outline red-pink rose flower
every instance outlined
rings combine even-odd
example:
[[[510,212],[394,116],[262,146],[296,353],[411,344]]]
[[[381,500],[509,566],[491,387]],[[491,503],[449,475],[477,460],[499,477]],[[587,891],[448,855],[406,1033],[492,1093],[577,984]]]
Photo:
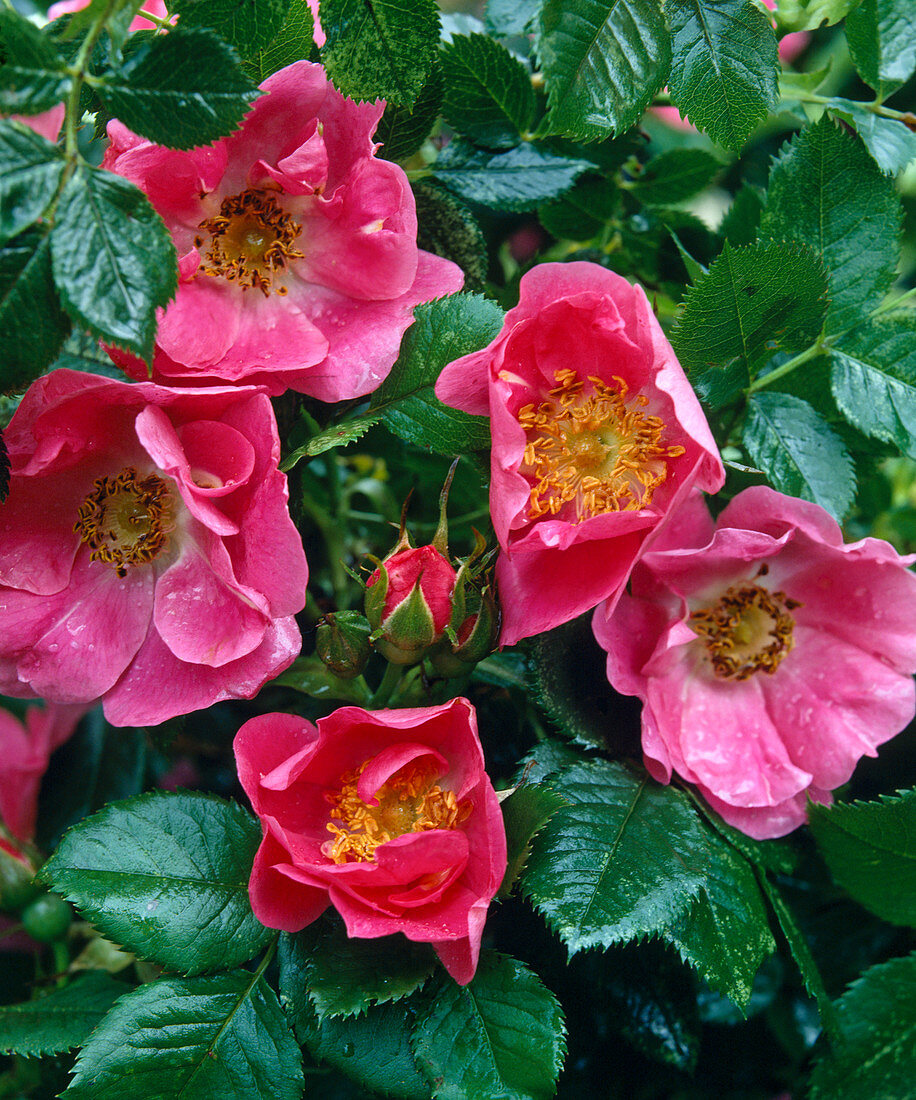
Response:
[[[446,969],[459,984],[467,984],[475,973],[486,912],[506,870],[506,842],[500,807],[484,767],[473,706],[461,697],[441,706],[372,712],[350,706],[318,720],[317,727],[294,715],[266,714],[243,724],[234,742],[240,778],[265,831],[251,874],[250,895],[254,913],[266,926],[294,933],[314,921],[330,903],[340,912],[350,936],[371,938],[402,932],[411,940],[431,943]]]
[[[10,116],[13,120],[19,122],[51,142],[56,142],[65,116],[65,105],[60,103],[46,111],[36,115],[16,115]]]
[[[241,128],[226,139],[189,151],[169,150],[142,139],[116,121],[109,124],[110,145],[103,166],[131,180],[146,193],[171,232],[179,257],[178,295],[160,316],[153,367],[156,380],[182,384],[251,381],[266,385],[274,395],[290,388],[330,401],[364,395],[375,389],[389,372],[416,304],[462,288],[463,274],[455,264],[417,249],[416,204],[402,168],[376,156],[372,137],[385,103],[355,103],[336,92],[320,66],[302,60],[271,76]],[[135,359],[113,351],[116,360],[139,379],[146,369]]]
[[[0,507],[0,693],[72,703],[102,698],[106,716],[115,725],[153,724],[230,697],[250,698],[294,659],[302,644],[293,616],[304,606],[307,569],[301,541],[288,515],[286,477],[278,471],[279,443],[270,399],[254,386],[175,391],[149,383],[130,384],[79,372],[58,369],[31,385],[4,434],[11,461],[10,495]]]
[[[622,590],[637,558],[693,486],[715,492],[724,481],[724,471],[700,405],[641,288],[593,263],[537,265],[521,279],[519,305],[507,313],[502,331],[488,347],[449,364],[440,376],[435,393],[446,404],[491,418],[492,443],[490,505],[495,531],[502,550],[495,569],[504,616],[501,644],[510,644],[569,620]]]
[[[848,781],[858,760],[904,728],[916,712],[916,578],[890,544],[872,538],[844,545],[838,525],[820,507],[757,486],[737,495],[714,524],[699,496],[690,501],[632,573],[631,590],[613,607],[598,607],[594,619],[595,636],[608,653],[608,678],[616,690],[643,700],[642,741],[647,767],[658,781],[669,782],[673,770],[693,784],[728,822],[757,839],[784,835],[805,821],[806,798],[829,802],[831,790]]]
[[[88,6],[90,0],[60,0],[50,6],[47,13],[49,20],[54,20],[68,14],[77,12]],[[168,19],[168,14],[164,0],[145,0],[143,9],[162,19]],[[147,30],[155,28],[156,24],[138,14],[131,22],[129,28],[131,32],[139,30]]]

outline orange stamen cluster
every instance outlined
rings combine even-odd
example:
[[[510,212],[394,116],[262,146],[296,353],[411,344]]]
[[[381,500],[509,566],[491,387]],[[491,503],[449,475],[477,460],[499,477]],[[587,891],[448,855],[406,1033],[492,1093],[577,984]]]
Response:
[[[523,406],[516,415],[528,438],[520,472],[532,481],[528,518],[556,515],[569,507],[575,512],[575,522],[606,512],[638,510],[649,505],[656,490],[667,478],[667,460],[684,454],[684,446],[665,444],[662,439],[667,424],[658,416],[645,412],[649,399],[640,393],[632,396],[624,379],[614,376],[612,386],[591,375],[584,382],[573,369],[555,371],[556,388],[549,391],[547,401]]]
[[[772,592],[759,585],[749,582],[730,587],[712,606],[692,612],[688,624],[705,642],[715,675],[722,679],[745,680],[758,671],[771,676],[794,645],[793,633],[794,621],[789,612],[801,606],[799,602],[788,597],[782,592]],[[757,575],[766,574],[767,567],[763,566]]]
[[[287,289],[284,285],[274,286],[274,277],[285,269],[290,260],[303,258],[303,253],[294,247],[302,227],[280,208],[274,195],[265,191],[250,189],[224,199],[219,214],[200,223],[199,229],[210,235],[211,242],[201,267],[202,274],[226,279],[245,289],[259,289],[266,297],[273,293],[285,296]],[[194,245],[201,249],[205,237],[197,236]]]
[[[324,795],[332,807],[326,828],[334,836],[321,849],[335,864],[372,861],[379,845],[407,833],[456,828],[466,820],[471,811],[471,804],[466,801],[459,803],[453,791],[444,791],[433,781],[428,768],[416,763],[407,764],[376,792],[373,800],[377,805],[366,804],[358,795],[357,782],[367,763],[342,775],[340,790]]]
[[[173,498],[166,481],[153,473],[142,479],[134,467],[127,467],[114,477],[101,477],[94,482],[93,490],[80,506],[74,530],[91,550],[91,560],[113,565],[120,577],[124,577],[129,567],[150,563],[168,546],[169,534],[174,528]]]

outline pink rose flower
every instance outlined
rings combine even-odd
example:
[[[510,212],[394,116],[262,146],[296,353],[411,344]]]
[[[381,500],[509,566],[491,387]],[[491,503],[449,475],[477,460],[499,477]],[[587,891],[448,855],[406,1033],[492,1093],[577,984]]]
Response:
[[[0,819],[7,830],[19,841],[28,842],[34,837],[39,788],[53,751],[70,737],[87,708],[82,705],[50,705],[44,706],[31,706],[26,710],[25,725],[7,711],[0,708]],[[17,858],[23,857],[0,836],[0,847]]]
[[[595,611],[594,632],[608,654],[608,678],[615,689],[643,700],[642,741],[647,769],[666,784],[674,771],[694,785],[727,822],[756,838],[780,837],[805,822],[806,799],[829,803],[831,790],[848,781],[858,760],[904,728],[916,712],[916,578],[890,544],[872,538],[844,545],[840,528],[821,507],[757,486],[738,494],[714,523],[697,495],[633,571],[630,594]]]
[[[10,116],[14,121],[18,121],[49,141],[56,142],[65,116],[65,105],[60,103],[46,111],[36,115],[16,115]]]
[[[475,973],[486,912],[506,869],[506,841],[499,803],[486,773],[472,705],[464,698],[433,707],[371,712],[347,706],[313,724],[294,715],[268,714],[251,719],[241,727],[234,743],[240,779],[262,824],[264,837],[254,862],[249,888],[253,912],[264,925],[295,933],[316,919],[330,903],[342,914],[349,936],[371,938],[402,932],[411,940],[431,943],[446,969],[459,984],[467,984]]]
[[[169,150],[138,137],[116,120],[108,125],[111,143],[102,166],[131,180],[146,193],[171,232],[179,257],[179,286],[176,298],[160,316],[153,367],[156,380],[182,384],[258,382],[277,395],[289,387],[330,402],[373,392],[389,372],[416,304],[462,288],[463,274],[455,264],[417,249],[416,205],[404,171],[396,165],[376,157],[372,137],[385,103],[356,103],[336,92],[321,67],[301,60],[271,76],[241,128],[226,139],[189,151]],[[137,379],[147,377],[143,364],[115,350],[112,357]]]
[[[440,376],[435,392],[444,403],[472,413],[490,415],[492,440],[490,507],[501,553],[495,569],[504,616],[501,643],[507,645],[565,622],[621,591],[637,558],[693,486],[714,492],[724,483],[724,471],[700,405],[641,288],[594,263],[542,264],[521,279],[519,305],[507,313],[502,331],[488,347],[448,364]]]
[[[76,12],[84,8],[89,4],[90,0],[60,0],[50,6],[48,10],[48,19],[52,21],[64,15]],[[143,8],[161,19],[168,19],[168,14],[164,0],[145,0]],[[139,30],[147,30],[155,28],[156,24],[138,14],[131,22],[129,28],[131,32]]]
[[[15,696],[39,695],[54,702],[77,703],[102,698],[107,719],[115,725],[154,724],[231,697],[250,698],[294,659],[302,643],[293,616],[304,606],[307,569],[301,541],[288,515],[286,477],[277,470],[280,445],[268,396],[254,387],[172,390],[149,383],[129,384],[79,372],[58,370],[32,383],[4,434],[11,458],[11,492],[0,508],[0,692]]]

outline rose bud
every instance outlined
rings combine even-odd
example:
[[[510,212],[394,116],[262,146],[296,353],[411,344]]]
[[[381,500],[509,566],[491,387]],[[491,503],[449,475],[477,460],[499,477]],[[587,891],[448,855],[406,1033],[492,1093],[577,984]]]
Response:
[[[317,625],[316,651],[324,664],[336,675],[344,679],[352,679],[359,675],[365,667],[371,651],[370,636],[372,627],[362,614],[356,611],[342,611],[328,614]]]

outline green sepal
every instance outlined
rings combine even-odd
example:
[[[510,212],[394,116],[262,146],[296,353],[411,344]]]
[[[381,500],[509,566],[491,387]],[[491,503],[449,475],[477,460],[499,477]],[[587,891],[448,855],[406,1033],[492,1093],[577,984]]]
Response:
[[[373,639],[376,648],[390,663],[407,665],[417,663],[438,638],[432,613],[421,590],[422,574],[408,596],[400,602],[384,620],[381,627],[382,633]]]
[[[370,635],[372,631],[371,623],[359,612],[352,609],[329,614],[319,621],[316,634],[316,651],[321,659],[333,673],[346,680],[354,678],[363,671],[371,653]]]

